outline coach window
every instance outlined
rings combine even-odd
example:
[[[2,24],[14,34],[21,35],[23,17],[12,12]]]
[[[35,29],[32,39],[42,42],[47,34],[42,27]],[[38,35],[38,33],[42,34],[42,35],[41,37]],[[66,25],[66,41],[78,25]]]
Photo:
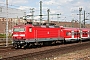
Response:
[[[29,30],[29,32],[32,32],[32,27],[30,27]]]
[[[83,35],[87,35],[87,32],[83,32]]]
[[[70,36],[71,34],[71,32],[66,32],[66,36]]]
[[[80,35],[80,32],[77,32],[77,35]]]
[[[90,35],[90,30],[89,32],[89,37]]]
[[[85,36],[86,35],[89,33],[85,32]]]
[[[77,35],[77,32],[74,32],[74,35]]]

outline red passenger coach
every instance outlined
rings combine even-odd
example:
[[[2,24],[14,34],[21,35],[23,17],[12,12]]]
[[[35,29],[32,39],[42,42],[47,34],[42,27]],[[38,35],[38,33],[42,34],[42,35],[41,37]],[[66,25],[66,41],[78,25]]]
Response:
[[[21,48],[22,47],[34,45],[43,44],[50,44],[54,42],[55,43],[59,41],[60,42],[61,42],[65,39],[60,35],[62,35],[61,31],[62,32],[60,27],[48,26],[34,26],[29,24],[27,25],[19,25],[14,27],[13,30],[13,37],[12,35],[13,39],[13,46],[17,48],[20,47]]]
[[[88,39],[90,39],[90,27],[88,30]]]
[[[90,39],[90,30],[86,28],[81,28],[81,31],[82,35],[81,36],[82,40]]]
[[[63,38],[64,36],[65,41],[76,41],[80,39],[80,33],[78,28],[66,28],[62,29],[63,33]]]

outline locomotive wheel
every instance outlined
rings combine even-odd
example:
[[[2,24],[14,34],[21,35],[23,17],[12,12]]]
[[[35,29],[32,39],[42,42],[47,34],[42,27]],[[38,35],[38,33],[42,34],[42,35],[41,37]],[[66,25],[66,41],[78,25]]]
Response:
[[[13,44],[14,48],[16,49],[20,48],[18,46],[18,44]]]
[[[66,42],[65,38],[63,41],[64,45]]]

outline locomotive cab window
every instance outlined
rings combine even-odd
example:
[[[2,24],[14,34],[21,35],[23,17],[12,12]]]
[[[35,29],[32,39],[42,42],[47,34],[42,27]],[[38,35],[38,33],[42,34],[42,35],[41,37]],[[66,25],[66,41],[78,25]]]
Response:
[[[29,30],[29,32],[32,32],[32,27],[30,27]]]
[[[17,32],[25,32],[25,28],[14,28],[14,30],[12,31]]]

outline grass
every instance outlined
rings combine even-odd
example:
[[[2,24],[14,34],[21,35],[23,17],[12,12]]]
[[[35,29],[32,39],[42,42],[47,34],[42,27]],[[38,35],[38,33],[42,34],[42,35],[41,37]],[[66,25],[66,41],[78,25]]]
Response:
[[[6,34],[0,34],[0,38],[6,38]],[[8,37],[11,38],[12,36],[10,33]]]

